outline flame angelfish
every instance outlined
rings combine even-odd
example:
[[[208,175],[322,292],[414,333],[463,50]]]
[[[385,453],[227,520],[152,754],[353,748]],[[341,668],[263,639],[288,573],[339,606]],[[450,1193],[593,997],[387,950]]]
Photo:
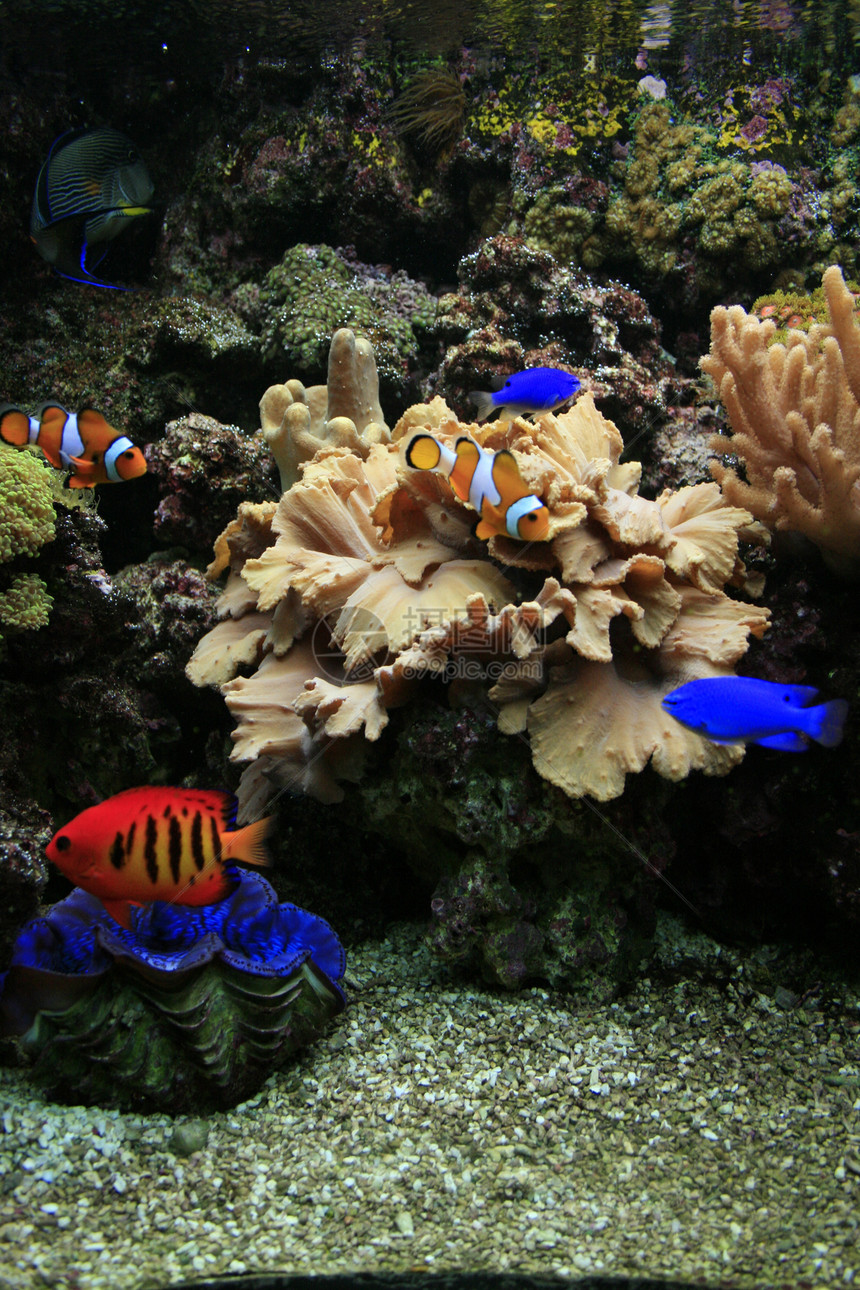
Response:
[[[262,867],[269,863],[264,843],[271,817],[231,830],[234,799],[225,792],[162,787],[138,787],[124,791],[80,813],[54,836],[46,850],[47,857],[75,884],[101,900],[109,914],[123,927],[130,927],[131,907],[159,900],[194,906],[213,904],[231,895],[237,884],[232,865],[236,861]]]

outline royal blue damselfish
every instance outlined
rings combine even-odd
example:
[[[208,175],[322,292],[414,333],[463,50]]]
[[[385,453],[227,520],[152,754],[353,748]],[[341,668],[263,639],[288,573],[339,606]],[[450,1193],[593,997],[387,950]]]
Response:
[[[551,412],[572,398],[580,388],[580,382],[577,377],[564,370],[546,367],[538,367],[511,375],[500,390],[493,392],[478,391],[470,393],[469,397],[476,406],[478,420],[484,420],[498,409],[518,415],[534,414]]]
[[[788,685],[744,677],[729,676],[693,680],[673,690],[662,701],[663,709],[684,725],[718,744],[751,743],[784,751],[801,752],[808,748],[811,739],[827,747],[837,746],[843,738],[843,726],[849,706],[846,700],[836,699],[817,705],[818,691],[815,687]]]

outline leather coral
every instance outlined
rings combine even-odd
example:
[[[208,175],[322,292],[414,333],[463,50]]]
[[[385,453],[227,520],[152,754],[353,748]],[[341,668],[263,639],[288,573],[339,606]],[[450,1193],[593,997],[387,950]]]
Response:
[[[786,344],[772,343],[776,322],[748,315],[741,306],[715,308],[711,316],[711,349],[700,365],[714,380],[731,422],[732,437],[715,437],[711,445],[720,455],[741,458],[746,479],[722,461],[712,463],[712,472],[730,503],[742,506],[773,529],[801,532],[819,546],[831,566],[853,570],[860,559],[860,327],[855,319],[855,298],[846,286],[838,266],[826,269],[822,283],[828,316],[827,323],[813,323],[808,332],[790,331]]]

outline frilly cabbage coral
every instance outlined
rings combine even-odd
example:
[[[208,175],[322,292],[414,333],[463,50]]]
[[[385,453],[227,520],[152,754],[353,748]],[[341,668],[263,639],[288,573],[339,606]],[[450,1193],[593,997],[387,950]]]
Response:
[[[622,793],[625,775],[652,761],[659,774],[676,781],[696,768],[722,775],[744,755],[741,747],[719,747],[672,721],[659,706],[669,690],[694,677],[730,674],[753,635],[764,633],[769,611],[731,599],[723,588],[744,583],[737,541],[754,533],[749,512],[727,504],[713,482],[664,492],[654,502],[639,496],[639,463],[621,463],[622,437],[585,394],[568,413],[483,425],[461,425],[441,398],[410,408],[395,427],[391,443],[376,442],[365,453],[323,446],[273,511],[246,510],[221,538],[212,572],[232,569],[219,606],[223,621],[201,641],[187,669],[195,684],[218,683],[238,721],[233,758],[248,763],[239,792],[241,814],[261,809],[274,781],[331,801],[342,794],[338,781],[359,776],[364,746],[382,735],[391,707],[415,699],[427,678],[441,678],[455,691],[477,676],[498,706],[500,730],[529,739],[536,770],[569,794],[606,800]],[[403,444],[420,429],[450,444],[467,432],[487,449],[512,451],[528,489],[541,495],[550,512],[550,540],[530,545],[497,535],[486,544],[472,536],[475,516],[440,476],[407,468]],[[230,679],[242,664],[257,668],[252,675]]]

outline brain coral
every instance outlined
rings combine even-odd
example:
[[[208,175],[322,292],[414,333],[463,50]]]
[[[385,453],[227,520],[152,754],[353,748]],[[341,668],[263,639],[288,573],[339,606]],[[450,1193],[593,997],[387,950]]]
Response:
[[[672,721],[659,706],[667,691],[694,677],[728,675],[747,649],[749,634],[762,635],[769,611],[728,597],[724,586],[744,584],[737,541],[753,532],[750,513],[728,505],[713,482],[664,492],[653,502],[638,495],[639,463],[620,463],[623,439],[586,394],[567,413],[479,426],[460,424],[440,397],[409,409],[394,429],[391,443],[377,442],[365,453],[323,446],[277,505],[245,506],[220,540],[211,573],[231,570],[220,604],[221,622],[201,640],[187,671],[196,684],[219,684],[237,721],[233,758],[248,763],[240,789],[240,809],[246,816],[263,807],[274,782],[333,801],[343,794],[338,781],[359,776],[365,747],[380,737],[392,706],[419,699],[425,687],[447,685],[450,699],[476,683],[496,706],[500,731],[529,740],[536,771],[569,794],[607,800],[623,792],[625,775],[650,761],[665,778],[680,780],[693,769],[723,775],[744,755],[741,747],[719,747]],[[474,514],[439,476],[406,467],[403,443],[416,431],[428,431],[449,444],[467,433],[487,449],[512,451],[528,488],[542,497],[550,512],[550,540],[530,545],[496,535],[487,544],[473,537]],[[233,679],[241,663],[257,670]]]

